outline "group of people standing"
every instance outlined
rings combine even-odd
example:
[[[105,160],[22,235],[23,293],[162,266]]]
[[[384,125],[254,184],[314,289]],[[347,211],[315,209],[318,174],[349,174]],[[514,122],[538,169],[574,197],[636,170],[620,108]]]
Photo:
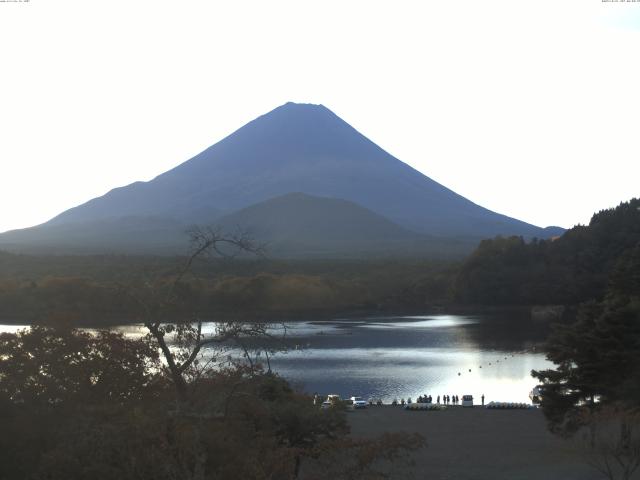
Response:
[[[442,395],[442,404],[449,405],[447,404],[452,404],[456,405],[459,404],[459,397],[456,395],[451,396],[449,395]],[[433,403],[433,399],[431,395],[426,395],[426,394],[417,398],[417,403]],[[441,403],[441,397],[439,394],[436,398],[436,403],[439,404]]]

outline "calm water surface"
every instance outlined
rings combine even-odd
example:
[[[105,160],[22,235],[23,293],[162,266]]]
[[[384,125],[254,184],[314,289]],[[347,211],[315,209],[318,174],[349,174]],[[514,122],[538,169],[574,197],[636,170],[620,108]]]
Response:
[[[538,326],[513,319],[465,316],[416,316],[301,323],[293,326],[290,333],[300,347],[278,356],[271,362],[273,369],[311,393],[336,393],[342,396],[360,395],[366,398],[380,398],[384,401],[411,397],[415,400],[420,394],[431,394],[435,400],[438,395],[471,394],[479,401],[483,393],[486,401],[514,401],[529,402],[528,393],[537,382],[530,376],[531,369],[543,369],[552,366],[542,353],[536,353],[533,346],[544,338],[545,332]]]
[[[510,401],[529,402],[528,393],[537,382],[530,376],[531,369],[543,369],[552,366],[541,353],[535,351],[535,345],[544,339],[546,332],[542,327],[527,320],[505,317],[439,315],[435,316],[388,317],[301,322],[289,324],[287,334],[289,350],[271,357],[272,368],[296,385],[310,393],[336,393],[344,397],[358,395],[368,398],[380,398],[384,401],[411,397],[415,400],[420,394],[431,394],[435,398],[439,395],[472,394],[478,403],[483,393],[486,401]],[[119,327],[125,333],[135,336],[141,331],[139,327]],[[0,325],[0,331],[15,331],[18,327]],[[212,330],[216,324],[206,324],[206,330]]]

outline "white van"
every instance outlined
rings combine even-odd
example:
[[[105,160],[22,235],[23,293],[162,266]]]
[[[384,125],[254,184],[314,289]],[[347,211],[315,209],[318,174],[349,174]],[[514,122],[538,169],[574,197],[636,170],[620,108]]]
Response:
[[[462,407],[472,407],[474,406],[473,401],[473,396],[471,395],[463,395],[462,397],[462,401],[461,403]]]
[[[341,400],[339,395],[335,394],[329,394],[324,402],[322,402],[321,407],[322,409],[326,409],[330,408],[339,404]]]
[[[356,396],[352,396],[350,399],[355,409],[367,408],[367,402],[361,397]]]

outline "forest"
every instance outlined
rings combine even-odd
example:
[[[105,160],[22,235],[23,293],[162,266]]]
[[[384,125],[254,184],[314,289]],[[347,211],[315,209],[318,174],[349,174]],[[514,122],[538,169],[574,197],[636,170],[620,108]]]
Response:
[[[345,314],[373,314],[383,312],[412,312],[449,303],[450,286],[457,265],[446,262],[428,260],[388,259],[367,261],[349,260],[275,260],[268,258],[268,254],[263,257],[234,259],[198,258],[185,285],[192,293],[192,306],[208,318],[219,316],[238,318],[285,319],[301,315],[309,317]],[[172,282],[184,261],[184,257],[104,256],[52,256],[42,257],[0,253],[0,322],[24,324],[49,322],[62,315],[77,325],[109,325],[136,322],[135,307],[124,293],[150,282],[160,284]]]
[[[476,250],[461,266],[453,286],[453,301],[461,303],[488,305],[577,305],[591,299],[601,300],[604,296],[612,273],[624,269],[640,240],[640,199],[633,199],[614,208],[601,211],[593,215],[589,225],[577,225],[558,238],[549,240],[532,240],[528,242],[519,237],[499,237],[482,241]]]

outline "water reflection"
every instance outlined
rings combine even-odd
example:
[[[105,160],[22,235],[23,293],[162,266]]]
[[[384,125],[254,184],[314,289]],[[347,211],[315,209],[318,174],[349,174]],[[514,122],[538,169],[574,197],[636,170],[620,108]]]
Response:
[[[527,320],[504,317],[460,316],[419,316],[415,317],[391,317],[321,322],[304,322],[292,328],[290,341],[303,348],[276,355],[271,362],[272,367],[281,374],[310,392],[337,393],[343,396],[358,395],[390,401],[394,398],[415,398],[422,394],[441,395],[472,394],[479,400],[483,393],[486,400],[528,402],[528,393],[535,382],[530,376],[530,370],[550,367],[543,354],[532,351],[531,347],[544,339],[546,332],[544,328]]]
[[[522,318],[442,315],[437,316],[385,317],[323,321],[304,321],[287,324],[285,340],[251,340],[254,346],[288,347],[288,351],[271,356],[272,368],[298,386],[311,393],[335,393],[345,396],[357,395],[381,399],[388,403],[394,398],[416,398],[424,393],[434,396],[472,394],[478,400],[483,393],[486,400],[528,402],[528,393],[536,383],[530,376],[531,369],[543,369],[551,365],[542,354],[532,350],[532,346],[543,340],[547,332],[544,327]],[[142,326],[116,327],[130,337],[137,337],[146,333]],[[207,335],[215,332],[216,324],[211,322],[203,325],[203,330]],[[21,327],[0,325],[0,331],[15,331]],[[279,329],[273,331],[275,337],[280,337],[284,332]]]

